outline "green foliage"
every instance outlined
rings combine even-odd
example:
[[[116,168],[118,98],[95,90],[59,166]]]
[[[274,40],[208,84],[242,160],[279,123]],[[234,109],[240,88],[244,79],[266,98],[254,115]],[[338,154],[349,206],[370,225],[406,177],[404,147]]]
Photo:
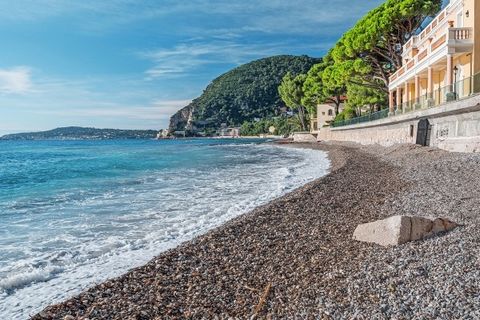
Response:
[[[346,94],[346,83],[345,79],[338,79],[337,74],[332,74],[336,69],[332,68],[334,62],[330,55],[328,55],[323,59],[322,63],[317,64],[312,67],[307,74],[303,87],[304,95],[302,99],[302,104],[306,106],[309,113],[313,114],[317,104],[324,103],[333,103],[335,106],[335,114],[338,114],[338,108],[341,102],[341,96]]]
[[[356,109],[351,107],[352,106],[346,106],[343,110],[342,112],[341,112],[335,117],[334,122],[351,119],[358,116],[357,114],[357,110]]]
[[[303,96],[303,83],[306,77],[303,73],[295,77],[289,71],[283,78],[281,83],[278,89],[280,96],[286,105],[292,109],[297,109],[301,105],[302,105],[301,101]]]
[[[368,86],[364,86],[354,83],[349,83],[347,86],[349,97],[347,105],[352,108],[361,108],[367,106],[373,109],[378,109],[382,107],[387,105],[387,97],[384,92],[378,89],[372,88]]]
[[[301,74],[294,76],[288,72],[284,77],[278,89],[281,98],[287,106],[294,110],[296,110],[298,115],[302,130],[304,131],[308,129],[307,121],[307,113],[302,103],[302,100],[304,96],[303,88],[305,80],[307,76],[305,74]]]
[[[262,119],[260,121],[244,122],[241,127],[240,132],[242,136],[256,136],[264,134],[270,134],[269,130],[271,126],[275,127],[275,131],[274,134],[277,135],[287,136],[295,131],[301,131],[301,126],[297,118],[293,117],[285,117],[281,116],[283,117],[278,117]]]
[[[403,46],[410,37],[421,24],[425,17],[434,15],[440,10],[442,1],[438,0],[387,0],[383,4],[371,11],[359,21],[353,28],[346,32],[329,53],[328,58],[334,61],[323,70],[322,76],[323,86],[332,88],[339,87],[343,84],[347,84],[346,92],[349,99],[349,106],[355,108],[366,105],[377,105],[381,103],[386,103],[388,91],[389,78],[402,64],[401,51],[398,50],[398,46]]]
[[[154,130],[132,130],[110,129],[102,129],[82,127],[73,127],[63,127],[47,131],[24,133],[11,134],[0,137],[0,140],[81,140],[101,140],[124,139],[155,139],[158,131]]]
[[[291,56],[283,55],[257,60],[238,67],[216,78],[204,91],[202,95],[172,117],[170,124],[170,131],[183,130],[187,124],[188,120],[186,111],[192,111],[194,124],[201,122],[208,123],[208,127],[217,128],[223,123],[232,126],[237,126],[246,121],[252,121],[256,118],[262,119],[275,116],[284,104],[281,100],[277,89],[286,73],[290,72],[294,76],[308,71],[312,65],[321,60],[305,56]],[[206,126],[201,124],[201,128]]]
[[[373,87],[384,89],[388,86],[388,77],[402,65],[401,53],[397,49],[397,45],[404,45],[409,38],[421,24],[425,17],[436,14],[441,8],[442,0],[387,0],[383,4],[371,11],[365,16],[337,42],[331,53],[337,68],[341,69],[341,74],[348,78],[361,78],[361,85],[368,84]]]

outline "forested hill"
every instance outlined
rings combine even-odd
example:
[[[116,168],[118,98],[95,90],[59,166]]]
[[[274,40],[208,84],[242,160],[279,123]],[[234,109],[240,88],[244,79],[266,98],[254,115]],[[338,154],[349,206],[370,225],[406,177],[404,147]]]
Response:
[[[220,76],[211,82],[204,91],[202,95],[171,117],[169,131],[192,131],[205,128],[218,128],[223,122],[231,126],[240,125],[245,121],[251,121],[255,118],[265,118],[275,115],[283,104],[278,93],[278,87],[287,71],[293,74],[306,73],[314,64],[319,63],[320,59],[313,58],[306,56],[295,56],[281,55],[257,60],[240,66]]]
[[[155,139],[158,131],[152,130],[132,130],[110,129],[103,129],[79,127],[64,127],[47,131],[24,133],[11,134],[0,137],[0,140],[100,140],[123,139]]]

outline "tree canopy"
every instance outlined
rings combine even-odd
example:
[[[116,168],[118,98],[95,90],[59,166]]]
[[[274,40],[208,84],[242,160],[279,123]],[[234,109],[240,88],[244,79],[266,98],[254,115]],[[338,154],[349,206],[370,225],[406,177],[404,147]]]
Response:
[[[294,110],[298,111],[297,112],[302,130],[308,130],[307,115],[305,107],[302,103],[302,98],[304,98],[303,86],[306,78],[306,74],[300,74],[294,77],[289,71],[283,78],[278,90],[281,98],[287,106]]]
[[[310,69],[304,82],[302,103],[307,106],[313,106],[319,103],[332,103],[336,105],[337,114],[341,96],[345,94],[348,98],[346,117],[359,115],[362,107],[369,107],[372,111],[387,103],[388,86],[390,77],[396,70],[402,66],[402,47],[419,28],[426,17],[435,15],[441,8],[442,0],[388,0],[368,13],[343,35],[323,59],[321,63],[315,65]]]
[[[363,86],[388,92],[389,77],[402,65],[401,48],[420,26],[426,17],[436,14],[441,8],[442,0],[387,0],[383,4],[371,11],[364,17],[351,29],[345,33],[330,52],[334,62],[330,68],[335,68],[340,77]]]
[[[311,111],[317,104],[324,103],[331,103],[335,105],[335,114],[338,114],[342,95],[344,95],[346,91],[346,80],[333,78],[336,76],[332,72],[337,70],[328,67],[334,65],[330,55],[327,55],[320,64],[315,64],[308,72],[303,87],[304,95],[302,98],[302,104],[306,106],[309,113],[315,113]]]

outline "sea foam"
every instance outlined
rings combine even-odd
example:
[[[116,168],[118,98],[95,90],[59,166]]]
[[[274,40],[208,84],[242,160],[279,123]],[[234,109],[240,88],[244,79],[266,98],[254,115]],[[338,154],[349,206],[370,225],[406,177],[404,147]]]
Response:
[[[48,175],[48,164],[37,163],[41,168],[18,173],[12,167],[10,181],[15,179],[14,175],[33,174],[39,183],[16,185],[13,192],[0,194],[0,278],[0,319],[25,318],[50,304],[63,300],[94,284],[119,275],[134,267],[142,265],[158,254],[224,223],[233,218],[326,174],[330,165],[324,151],[285,148],[248,141],[229,142],[204,140],[187,142],[138,142],[124,143],[80,142],[29,147],[35,151],[55,150],[54,155],[61,155],[63,165],[50,159],[49,163],[56,163],[51,169],[56,173]],[[85,163],[70,162],[85,154]]]

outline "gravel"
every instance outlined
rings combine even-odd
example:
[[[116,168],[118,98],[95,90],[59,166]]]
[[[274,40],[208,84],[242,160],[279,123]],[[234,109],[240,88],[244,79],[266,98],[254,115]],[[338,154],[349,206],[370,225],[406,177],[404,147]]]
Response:
[[[434,149],[405,145],[386,148],[375,146],[366,147],[344,143],[340,144],[313,144],[296,146],[328,150],[333,166],[330,174],[176,248],[161,254],[144,266],[132,270],[122,276],[100,284],[60,304],[47,307],[32,319],[173,319],[180,318],[203,319],[245,318],[348,319],[480,319],[480,154],[453,154]],[[411,214],[433,217],[447,217],[463,225],[453,231],[427,239],[389,248],[353,241],[351,237],[356,225],[396,214]]]

